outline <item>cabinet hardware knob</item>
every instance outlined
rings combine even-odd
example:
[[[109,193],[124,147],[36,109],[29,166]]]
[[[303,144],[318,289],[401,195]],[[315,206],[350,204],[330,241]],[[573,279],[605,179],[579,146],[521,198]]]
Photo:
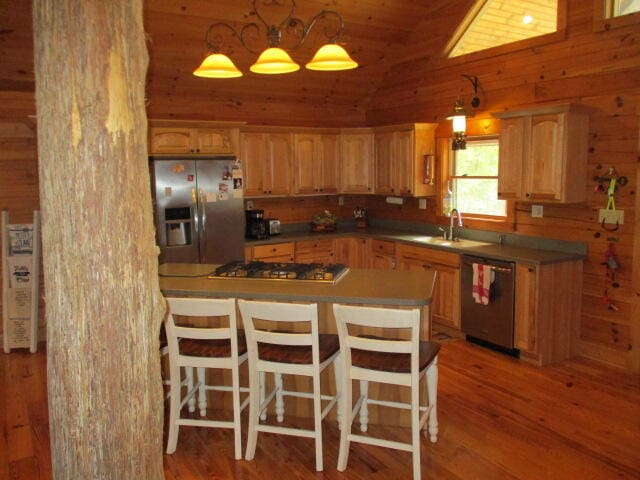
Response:
[[[500,192],[497,193],[498,196],[502,196],[502,193]]]
[[[526,193],[526,197],[530,197],[530,193]]]
[[[528,272],[533,273],[535,270],[533,268],[529,267],[528,270]]]

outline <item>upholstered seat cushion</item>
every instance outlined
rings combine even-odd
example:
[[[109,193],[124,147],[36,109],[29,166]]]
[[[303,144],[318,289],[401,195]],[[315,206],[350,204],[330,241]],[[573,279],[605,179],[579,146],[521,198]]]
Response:
[[[281,363],[304,364],[312,364],[312,351],[311,346],[299,346],[277,345],[262,343],[258,343],[259,357],[262,360]],[[337,335],[333,334],[319,334],[319,361],[322,363],[333,356],[339,349],[339,340]]]
[[[181,355],[204,357],[231,357],[231,345],[229,340],[222,339],[212,340],[189,339],[184,338],[179,341],[179,350]],[[243,331],[238,331],[238,355],[242,355],[247,352],[246,339]]]
[[[400,353],[393,353],[375,352],[364,350],[352,349],[351,353],[352,359],[352,365],[363,368],[375,370],[399,373],[410,373],[410,354]],[[434,342],[420,341],[419,346],[419,370],[421,371],[427,367],[433,360],[440,350],[440,344]],[[384,340],[384,338],[362,335],[363,337]]]

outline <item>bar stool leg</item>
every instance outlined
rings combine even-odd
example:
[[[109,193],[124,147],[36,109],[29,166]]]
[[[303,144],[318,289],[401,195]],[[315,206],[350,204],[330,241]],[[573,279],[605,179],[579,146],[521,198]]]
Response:
[[[265,398],[265,381],[266,377],[265,372],[260,371],[262,372],[259,372],[259,395],[260,405],[264,404]],[[267,418],[267,411],[266,409],[260,413],[260,420],[265,421]]]
[[[322,471],[323,469],[322,422],[321,388],[320,385],[320,375],[316,367],[316,371],[313,377],[313,393],[314,397],[313,401],[314,405],[314,421],[315,439],[316,461],[316,471]]]
[[[413,480],[421,480],[420,444],[420,401],[419,378],[416,373],[412,379],[412,383],[416,382],[411,388],[411,425],[412,447]]]
[[[185,373],[187,380],[187,392],[191,392],[194,386],[193,369],[192,367],[185,367]],[[195,397],[193,394],[189,399],[187,404],[188,406],[188,411],[192,413],[195,412],[196,406],[196,402]]]
[[[335,359],[333,364],[335,385],[337,401],[336,402],[336,412],[339,431],[342,427],[342,410],[341,406],[343,401],[341,393],[342,381],[341,382],[342,368],[342,360],[339,354]]]
[[[200,416],[206,416],[207,402],[206,392],[206,388],[205,369],[202,367],[197,367],[198,401],[198,407],[200,411]]]
[[[179,429],[178,421],[180,414],[180,405],[182,400],[181,395],[181,384],[180,367],[176,365],[170,365],[170,410],[169,427],[167,443],[167,454],[171,454],[175,452],[177,444]]]
[[[275,384],[276,392],[275,411],[277,416],[277,420],[279,423],[283,422],[284,416],[284,404],[283,397],[284,399],[283,390],[283,381],[281,373],[274,373]]]
[[[247,443],[245,458],[248,461],[253,460],[256,448],[258,431],[257,430],[257,426],[259,422],[260,394],[259,392],[260,384],[259,380],[260,376],[257,371],[250,371],[249,375],[250,379],[249,393],[250,397],[249,406],[249,419]]]
[[[369,419],[368,410],[368,380],[360,380],[360,394],[363,398],[363,400],[360,409],[360,428],[361,432],[367,432],[368,428],[368,417]]]
[[[432,408],[428,418],[428,431],[430,440],[433,444],[437,442],[438,429],[437,410],[437,394],[438,372],[438,356],[436,356],[431,364],[428,368],[426,373],[427,381],[427,392],[429,404]]]
[[[235,460],[239,460],[242,459],[241,434],[240,388],[239,373],[237,365],[232,370],[232,386],[234,425]]]
[[[339,455],[338,457],[337,470],[343,472],[347,467],[350,444],[349,436],[353,419],[352,410],[352,382],[345,370],[341,371],[342,383],[341,387],[342,411],[342,425],[340,437]]]

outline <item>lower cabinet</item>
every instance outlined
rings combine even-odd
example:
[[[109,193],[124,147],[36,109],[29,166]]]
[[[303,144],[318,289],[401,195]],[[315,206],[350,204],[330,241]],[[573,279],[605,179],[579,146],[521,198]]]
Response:
[[[403,244],[398,244],[396,253],[398,258],[398,270],[427,270],[432,269],[438,272],[437,279],[431,305],[432,321],[459,330],[460,326],[460,270],[458,254],[435,249]]]
[[[271,244],[252,246],[247,246],[245,249],[245,261],[261,260],[271,262],[282,262],[286,263],[294,261],[294,254],[295,248],[293,242],[286,242],[288,243]]]
[[[335,263],[334,244],[334,240],[330,239],[322,239],[318,240],[300,241],[295,243],[295,263],[321,263],[326,264]]]
[[[369,261],[370,239],[354,237],[342,237],[335,240],[334,248],[335,250],[335,262],[343,264],[350,268],[368,268]]]
[[[376,240],[375,239],[371,241],[371,250],[369,268],[378,269],[392,270],[396,268],[396,247],[395,242]]]
[[[579,330],[581,311],[582,270],[583,266],[582,260],[540,265],[516,264],[515,312],[514,339],[516,348],[520,350],[521,358],[542,365],[567,359],[577,354],[577,344],[579,340]]]

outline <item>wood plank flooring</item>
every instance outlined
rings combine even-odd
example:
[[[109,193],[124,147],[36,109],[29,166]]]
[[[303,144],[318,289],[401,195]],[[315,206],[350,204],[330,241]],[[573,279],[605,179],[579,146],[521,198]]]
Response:
[[[440,433],[437,445],[424,440],[422,449],[423,479],[640,479],[640,379],[580,358],[542,369],[458,340],[444,344],[440,355],[439,410]],[[182,427],[176,454],[164,457],[167,479],[338,479],[408,479],[411,475],[410,453],[352,444],[347,472],[337,473],[338,431],[333,422],[324,422],[324,473],[314,472],[314,448],[311,440],[260,433],[255,461],[234,461],[232,432],[224,430]],[[46,391],[46,357],[42,351],[33,355],[21,352],[0,355],[0,479],[30,480],[51,478]],[[408,430],[379,427],[371,431],[402,440],[407,438]]]

